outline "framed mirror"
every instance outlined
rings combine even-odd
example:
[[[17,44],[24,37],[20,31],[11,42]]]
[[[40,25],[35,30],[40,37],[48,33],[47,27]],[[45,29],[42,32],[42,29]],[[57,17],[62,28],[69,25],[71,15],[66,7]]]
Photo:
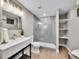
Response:
[[[21,17],[13,14],[9,12],[3,10],[3,14],[2,18],[3,22],[3,27],[10,29],[21,29],[22,28],[22,24]]]

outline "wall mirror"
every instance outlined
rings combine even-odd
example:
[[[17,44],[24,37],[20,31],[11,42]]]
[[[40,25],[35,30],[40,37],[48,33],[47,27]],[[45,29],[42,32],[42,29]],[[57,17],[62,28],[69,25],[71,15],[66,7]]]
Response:
[[[3,10],[2,14],[3,14],[2,18],[3,22],[3,27],[10,29],[21,29],[22,28],[22,24],[21,17],[8,12],[4,10]]]

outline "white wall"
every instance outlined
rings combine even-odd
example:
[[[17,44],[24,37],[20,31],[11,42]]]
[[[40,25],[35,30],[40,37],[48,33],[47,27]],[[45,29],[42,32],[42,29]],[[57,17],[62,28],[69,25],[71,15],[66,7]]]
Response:
[[[3,6],[4,7],[4,10],[8,11],[9,12],[15,15],[17,15],[17,16],[21,16],[22,19],[22,27],[24,31],[24,34],[25,36],[30,36],[33,35],[33,14],[23,7],[21,6],[23,10],[22,11],[23,11],[23,14],[22,15],[20,15],[20,13],[16,11],[16,9],[13,8],[13,9],[10,8],[10,5],[9,5],[6,3]],[[12,33],[12,30],[13,30],[14,33],[16,34],[16,31],[18,31],[16,29],[13,29],[11,30]],[[17,2],[19,4],[18,2]],[[14,12],[15,11],[15,12]],[[10,32],[10,31],[9,32]],[[11,35],[11,34],[10,34]],[[11,37],[11,36],[10,36]]]
[[[79,4],[79,0],[76,0],[76,4]]]
[[[34,18],[32,14],[26,10],[24,8],[23,12],[24,12],[22,19],[22,27],[24,31],[25,36],[28,36],[33,35],[33,20]]]
[[[79,18],[71,20],[70,20],[68,24],[69,28],[68,35],[69,39],[68,42],[68,46],[71,50],[78,49],[79,49]]]
[[[79,49],[79,17],[77,17],[77,13],[76,9],[74,9],[70,11],[70,15],[72,15],[68,17],[70,17],[70,20],[68,22],[68,30],[69,28],[68,33],[68,46],[70,50]]]
[[[75,19],[77,16],[77,12],[75,7],[74,9],[70,10],[68,14],[68,18],[71,19]]]

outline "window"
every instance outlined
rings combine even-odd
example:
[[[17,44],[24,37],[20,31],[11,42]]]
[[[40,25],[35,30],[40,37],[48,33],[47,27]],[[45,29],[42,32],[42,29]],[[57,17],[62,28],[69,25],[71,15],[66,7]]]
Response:
[[[14,24],[14,19],[7,18],[7,24]]]

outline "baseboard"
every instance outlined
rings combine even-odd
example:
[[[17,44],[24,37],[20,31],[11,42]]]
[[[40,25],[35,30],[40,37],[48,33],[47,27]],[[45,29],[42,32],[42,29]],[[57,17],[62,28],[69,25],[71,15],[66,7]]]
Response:
[[[55,44],[48,43],[42,42],[40,42],[40,46],[43,47],[47,48],[56,49],[56,48]]]
[[[63,46],[68,49],[69,53],[71,53],[71,52],[70,48],[66,45],[62,44],[59,45],[62,46]]]

